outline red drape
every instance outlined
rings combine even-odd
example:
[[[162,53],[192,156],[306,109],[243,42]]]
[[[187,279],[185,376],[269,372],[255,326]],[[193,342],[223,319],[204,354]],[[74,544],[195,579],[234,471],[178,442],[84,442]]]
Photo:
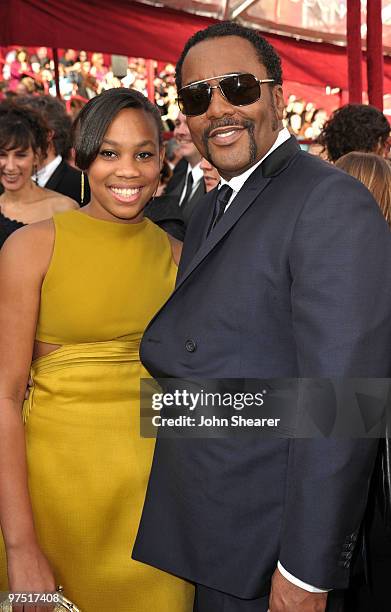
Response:
[[[28,46],[66,47],[158,59],[175,63],[187,39],[196,31],[209,25],[214,20],[164,8],[159,8],[125,0],[117,0],[110,2],[106,0],[47,0],[8,0],[0,3],[0,45],[22,44]],[[282,58],[285,79],[310,85],[338,87],[347,89],[348,81],[346,49],[335,45],[300,41],[291,38],[265,34],[266,38],[275,46]],[[391,92],[391,58],[386,58],[384,65],[385,75],[385,92]]]
[[[362,103],[362,69],[361,60],[362,56],[361,45],[361,0],[347,0],[347,47],[348,69],[348,77],[349,103],[353,104]]]
[[[53,55],[54,65],[55,80],[56,92],[56,96],[60,98],[61,98],[59,82],[59,65],[58,50],[59,49],[55,48],[52,51]]]
[[[382,43],[382,4],[381,0],[371,0],[367,5],[367,65],[368,93],[369,103],[377,107],[381,110],[383,109],[383,66]]]

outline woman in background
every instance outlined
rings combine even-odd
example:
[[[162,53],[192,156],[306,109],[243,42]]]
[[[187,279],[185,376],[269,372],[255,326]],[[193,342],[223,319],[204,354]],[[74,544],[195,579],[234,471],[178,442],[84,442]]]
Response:
[[[356,575],[353,574],[352,583],[346,597],[347,612],[388,612],[390,608],[389,581],[391,574],[391,510],[389,498],[391,485],[389,481],[390,459],[390,438],[386,438],[380,441],[379,453],[371,485],[366,515],[364,523],[365,553],[366,558],[364,562],[366,569],[357,570]],[[359,180],[367,187],[378,204],[387,222],[391,227],[391,166],[385,159],[373,153],[357,152],[351,152],[341,157],[336,161],[335,165]]]
[[[347,154],[338,159],[335,164],[338,167],[359,180],[368,188],[377,202],[387,222],[391,226],[391,168],[390,163],[380,156],[373,153],[356,152],[356,151]]]
[[[66,595],[84,612],[191,612],[194,589],[183,581],[130,558],[144,500],[154,446],[153,439],[140,438],[139,379],[148,376],[139,360],[139,343],[145,327],[173,290],[180,245],[143,215],[143,209],[157,189],[163,153],[160,113],[143,95],[131,89],[111,89],[90,101],[80,113],[75,147],[77,166],[88,174],[91,191],[91,203],[81,209],[57,215],[52,219],[17,231],[6,243],[0,255],[0,520],[8,562],[8,586],[4,555],[0,562],[0,590],[43,592],[52,591],[60,582]],[[22,404],[32,356],[31,376],[33,384],[22,413]]]
[[[95,81],[98,93],[100,93],[105,86],[105,80],[109,73],[109,69],[104,65],[104,57],[102,53],[93,53],[91,57],[91,67],[89,72],[89,76],[92,77]],[[85,95],[83,93],[79,92],[81,95]]]
[[[10,72],[9,91],[16,91],[17,86],[24,74],[28,74],[32,72],[32,69],[28,53],[26,49],[21,48],[16,51],[15,60],[11,63],[10,68]]]
[[[49,131],[41,116],[29,108],[3,101],[0,105],[0,181],[4,191],[0,197],[0,248],[7,237],[17,229],[29,224],[51,218],[54,213],[78,208],[77,202],[63,195],[39,186],[31,179],[36,172],[40,158],[44,158],[47,152]]]

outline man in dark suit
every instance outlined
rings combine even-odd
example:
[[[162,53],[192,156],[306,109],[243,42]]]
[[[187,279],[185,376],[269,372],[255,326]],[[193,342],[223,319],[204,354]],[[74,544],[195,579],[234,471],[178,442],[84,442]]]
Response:
[[[165,191],[165,195],[176,198],[186,227],[198,203],[205,193],[205,184],[203,178],[203,173],[200,167],[201,156],[198,150],[195,146],[188,128],[186,118],[180,111],[175,122],[174,135],[179,145],[182,158],[178,163],[168,184]]]
[[[391,279],[389,269],[391,250],[389,230],[369,192],[358,182],[322,160],[301,151],[297,143],[282,126],[283,106],[281,62],[273,48],[253,31],[227,21],[197,33],[187,43],[177,66],[178,97],[196,146],[222,176],[221,186],[208,194],[192,216],[187,233],[175,291],[148,326],[141,345],[142,362],[155,377],[214,379],[281,379],[345,377],[388,377],[391,369]],[[376,452],[376,441],[344,438],[267,439],[254,436],[250,438],[194,439],[158,439],[143,513],[133,557],[196,583],[195,612],[317,612],[342,610],[338,592],[348,586],[351,560],[367,499],[368,485]]]
[[[65,160],[62,158],[58,165],[43,186],[54,191],[68,196],[77,202],[82,206],[88,203],[90,199],[90,190],[87,175],[84,175],[84,196],[82,199],[81,173],[79,170],[73,167]]]

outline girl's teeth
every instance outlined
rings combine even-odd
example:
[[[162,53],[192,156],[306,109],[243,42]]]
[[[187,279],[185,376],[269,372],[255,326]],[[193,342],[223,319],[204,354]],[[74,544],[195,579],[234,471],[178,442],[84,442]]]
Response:
[[[123,189],[112,187],[112,191],[118,195],[125,197],[129,197],[133,195],[134,195],[140,191],[140,188],[130,189]]]

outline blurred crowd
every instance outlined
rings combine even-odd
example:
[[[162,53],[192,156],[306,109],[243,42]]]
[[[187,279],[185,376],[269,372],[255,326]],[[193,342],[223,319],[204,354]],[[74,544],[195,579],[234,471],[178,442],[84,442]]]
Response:
[[[70,113],[66,102],[47,94],[33,95],[21,91],[15,95],[7,96],[0,103],[0,161],[1,165],[0,184],[0,194],[6,189],[7,167],[11,168],[9,178],[12,184],[13,199],[19,192],[12,180],[21,163],[19,159],[23,153],[24,172],[20,172],[20,203],[23,208],[26,200],[26,190],[31,195],[31,178],[35,187],[57,192],[68,198],[81,207],[90,201],[88,178],[75,167],[72,143],[72,124],[79,109],[75,108]],[[376,198],[387,221],[391,224],[390,166],[388,162],[378,161],[389,157],[390,127],[385,115],[376,108],[365,105],[346,105],[336,110],[321,126],[314,139],[316,153],[333,163],[341,163],[341,168],[362,180],[364,173],[372,185],[373,163],[383,163],[385,170],[380,167],[377,171],[381,173],[380,186],[376,186]],[[146,207],[145,214],[176,238],[183,240],[189,220],[204,195],[218,184],[220,177],[216,169],[199,153],[192,140],[185,116],[176,109],[174,114],[170,107],[172,128],[165,140],[165,156],[156,195]],[[291,96],[286,112],[287,127],[296,135],[299,124],[297,117],[304,116],[304,121],[308,123],[311,110],[302,100],[294,100]],[[0,210],[3,214],[0,225],[3,236],[0,242],[26,221],[18,210],[5,211],[0,199]],[[25,129],[46,138],[43,145],[37,142],[30,152],[30,162],[26,165],[23,141],[19,142],[17,137],[20,121],[27,123]],[[170,82],[172,75],[170,66],[159,80],[157,94],[160,100],[161,114],[168,112],[162,82]],[[363,160],[355,158],[351,168],[351,160],[345,165],[344,158],[352,152],[362,152]],[[144,79],[140,76],[132,82],[141,86]],[[368,167],[364,172],[360,162]],[[174,89],[174,85],[170,83],[167,89]],[[38,194],[32,193],[35,202]],[[14,88],[20,88],[20,81]],[[375,154],[375,159],[368,154]]]
[[[67,102],[67,112],[74,118],[87,101],[105,90],[117,87],[132,87],[147,96],[147,71],[146,60],[142,58],[124,58],[127,66],[122,63],[120,72],[115,66],[111,56],[96,52],[92,53],[83,50],[65,49],[59,58],[59,84],[61,97]],[[2,74],[0,81],[0,97],[23,96],[33,94],[45,94],[56,95],[54,63],[51,50],[45,47],[39,47],[31,54],[24,48],[13,49],[0,58],[0,67]],[[311,140],[316,139],[328,117],[325,109],[317,108],[312,101],[307,101],[292,94],[288,96],[285,122],[290,131],[300,139]],[[175,68],[174,64],[164,64],[154,61],[154,89],[155,101],[161,113],[165,130],[173,131],[178,111],[176,103]]]
[[[315,140],[321,132],[324,124],[328,118],[328,114],[326,110],[322,108],[317,108],[313,102],[298,98],[293,94],[288,97],[285,117],[286,125],[291,132],[300,139],[311,140]]]
[[[33,54],[22,48],[10,50],[0,61],[0,68],[3,79],[0,83],[0,107],[16,104],[18,117],[22,113],[28,122],[41,121],[48,131],[48,140],[44,155],[40,154],[25,175],[27,185],[32,177],[38,187],[56,191],[82,206],[90,200],[88,177],[83,177],[83,189],[81,189],[81,173],[75,166],[71,140],[72,124],[87,101],[108,89],[123,87],[134,89],[147,96],[151,65],[153,69],[155,103],[159,109],[165,133],[165,158],[156,197],[146,208],[146,214],[179,240],[183,240],[188,222],[194,209],[205,193],[216,186],[220,179],[218,173],[207,160],[202,158],[191,139],[185,116],[180,113],[176,104],[175,65],[169,64],[149,63],[141,58],[128,58],[66,49],[59,57],[59,79],[61,102],[56,96],[52,51],[40,46]],[[303,147],[333,163],[352,151],[374,153],[380,157],[388,157],[389,125],[384,115],[375,108],[364,105],[345,105],[328,117],[325,109],[316,107],[312,102],[288,93],[284,122],[286,128],[300,140],[307,143]],[[391,220],[389,196],[383,195],[379,202],[387,220]],[[8,147],[12,129],[3,143]],[[25,222],[21,217],[10,217]],[[0,193],[5,187],[0,184]],[[371,163],[367,157],[364,163]],[[37,127],[37,132],[45,130]]]
[[[147,73],[146,60],[142,58],[121,58],[122,62],[119,70],[110,64],[112,56],[96,52],[87,52],[83,50],[65,49],[59,58],[59,85],[61,97],[66,101],[68,113],[74,116],[88,100],[105,90],[117,87],[132,87],[147,96]],[[52,51],[44,47],[38,47],[33,54],[24,48],[15,48],[0,57],[0,97],[24,96],[34,94],[49,94],[56,97],[55,69]],[[161,112],[167,130],[173,130],[176,113],[176,92],[174,75],[175,67],[171,64],[163,64],[153,61],[155,100]]]

